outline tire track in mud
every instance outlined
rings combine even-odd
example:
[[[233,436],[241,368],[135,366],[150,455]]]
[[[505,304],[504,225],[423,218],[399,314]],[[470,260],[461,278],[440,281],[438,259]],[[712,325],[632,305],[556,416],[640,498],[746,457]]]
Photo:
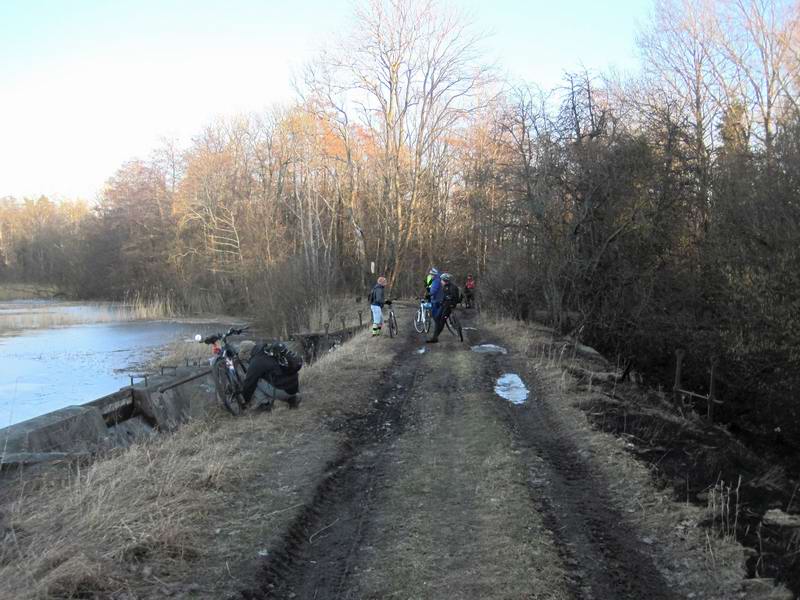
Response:
[[[587,452],[576,445],[545,400],[536,393],[539,382],[528,380],[527,384],[531,392],[530,400],[524,405],[513,405],[498,398],[497,405],[528,466],[529,476],[528,484],[532,505],[542,513],[545,524],[557,542],[558,552],[568,572],[567,586],[574,599],[595,600],[608,598],[634,600],[645,598],[657,600],[672,600],[676,598],[645,549],[647,545],[635,537],[636,531],[628,525],[629,520],[614,508],[606,483],[592,471]],[[486,376],[495,379],[506,370],[501,367],[510,360],[495,356],[486,361]]]
[[[272,551],[261,567],[257,588],[244,590],[236,597],[248,600],[299,598],[339,599],[348,597],[348,585],[358,548],[368,529],[373,500],[372,492],[384,475],[386,451],[403,432],[407,418],[404,410],[414,389],[421,358],[412,352],[416,344],[412,332],[407,332],[396,355],[400,359],[382,372],[373,394],[372,410],[351,416],[337,426],[336,430],[343,431],[345,438],[337,458],[328,465],[324,477],[315,490],[313,497],[291,524],[280,547]]]

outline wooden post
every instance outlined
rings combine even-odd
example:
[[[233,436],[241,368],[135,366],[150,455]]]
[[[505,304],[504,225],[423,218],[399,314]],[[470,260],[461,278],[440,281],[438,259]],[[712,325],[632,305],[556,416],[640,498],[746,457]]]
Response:
[[[675,351],[676,357],[675,379],[674,381],[673,392],[677,393],[682,387],[681,381],[682,367],[682,362],[684,358],[685,354],[684,350],[680,348]]]
[[[358,310],[359,323],[359,327],[363,327],[363,312],[362,310]]]
[[[715,387],[715,371],[717,364],[718,358],[714,355],[711,360],[710,377],[707,405],[707,420],[709,424],[713,423],[713,406],[715,401],[714,397]]]
[[[326,351],[329,349],[329,335],[330,323],[325,323],[324,326],[324,332],[325,330],[324,339],[324,345],[323,350]]]
[[[346,328],[346,319],[345,317],[341,317],[342,329],[343,330],[347,329]]]

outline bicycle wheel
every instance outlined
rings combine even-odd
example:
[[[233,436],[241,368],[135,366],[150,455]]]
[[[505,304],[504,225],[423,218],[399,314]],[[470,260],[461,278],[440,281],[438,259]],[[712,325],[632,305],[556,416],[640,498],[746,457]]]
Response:
[[[432,318],[431,311],[426,309],[425,312],[424,329],[425,333],[429,333],[431,326],[432,322]]]
[[[463,342],[463,331],[460,323],[458,319],[453,312],[447,318],[446,325],[451,334],[458,337],[461,342]]]
[[[238,416],[241,412],[241,406],[244,402],[239,389],[238,382],[231,381],[231,378],[224,360],[220,360],[213,365],[212,373],[214,380],[217,399],[221,402],[225,409],[233,415]]]
[[[414,322],[414,327],[417,333],[423,333],[426,329],[426,321],[424,311],[420,306],[417,311],[415,315]]]
[[[389,330],[389,334],[391,338],[395,337],[398,332],[397,321],[393,311],[390,311],[388,320]]]

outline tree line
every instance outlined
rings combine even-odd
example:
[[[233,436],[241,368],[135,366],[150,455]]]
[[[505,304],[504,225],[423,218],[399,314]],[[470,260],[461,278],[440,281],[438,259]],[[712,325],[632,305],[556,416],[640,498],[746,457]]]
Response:
[[[367,0],[356,11],[353,28],[305,68],[297,83],[297,102],[261,114],[235,117],[210,124],[183,149],[166,142],[147,159],[125,163],[108,181],[96,205],[35,199],[0,201],[0,278],[55,282],[81,297],[120,297],[132,290],[171,296],[188,309],[254,310],[277,329],[301,326],[314,309],[340,294],[362,295],[377,274],[386,274],[395,294],[413,294],[430,265],[478,278],[483,304],[524,318],[543,312],[557,326],[665,383],[669,381],[676,347],[688,349],[687,384],[704,392],[710,358],[718,358],[719,392],[727,401],[719,417],[761,431],[779,428],[800,446],[800,424],[793,396],[800,374],[800,266],[797,231],[800,220],[799,6],[783,0],[667,0],[656,3],[650,23],[639,34],[642,70],[635,78],[588,72],[566,73],[561,85],[551,91],[502,81],[484,62],[485,38],[461,15],[433,1]]]

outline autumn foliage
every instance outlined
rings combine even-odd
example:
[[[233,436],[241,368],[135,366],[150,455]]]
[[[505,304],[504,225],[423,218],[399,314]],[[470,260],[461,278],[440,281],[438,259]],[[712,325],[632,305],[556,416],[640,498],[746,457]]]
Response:
[[[431,2],[369,1],[358,9],[354,29],[341,37],[338,48],[306,66],[295,105],[211,123],[184,149],[164,144],[149,160],[128,162],[109,179],[96,204],[6,199],[0,202],[0,277],[55,282],[81,297],[120,297],[133,290],[170,295],[185,307],[255,311],[276,331],[305,325],[313,308],[336,294],[363,295],[377,273],[387,274],[395,295],[413,295],[430,265],[448,269],[459,279],[475,273],[483,306],[525,317],[543,318],[648,375],[654,383],[669,385],[676,347],[687,349],[686,383],[703,392],[712,355],[719,358],[719,392],[726,400],[717,417],[755,431],[775,431],[800,444],[800,420],[794,400],[800,366],[800,203],[800,120],[797,108],[800,48],[797,6],[789,2],[753,0],[660,2],[641,38],[643,74],[627,80],[585,72],[567,73],[556,91],[504,84],[483,62],[484,40],[458,15]]]

